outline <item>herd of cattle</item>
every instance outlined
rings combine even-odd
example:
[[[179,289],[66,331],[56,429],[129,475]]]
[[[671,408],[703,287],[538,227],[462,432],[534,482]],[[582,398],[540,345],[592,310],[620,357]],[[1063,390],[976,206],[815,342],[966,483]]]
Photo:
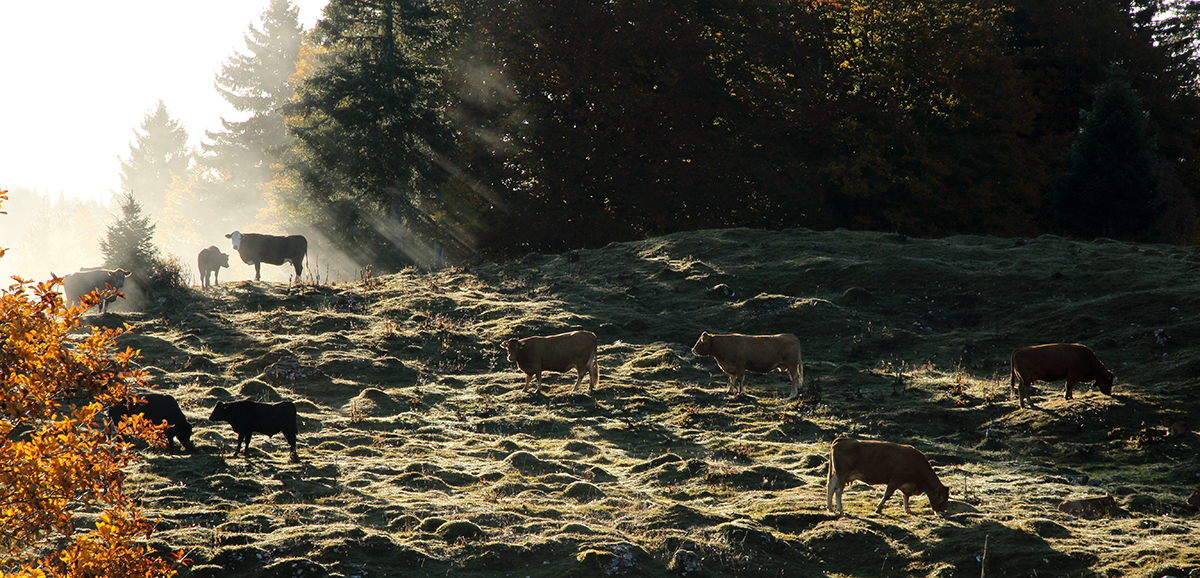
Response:
[[[935,512],[945,513],[951,489],[941,483],[925,455],[911,445],[837,437],[830,446],[827,479],[827,509],[842,516],[842,492],[851,481],[887,486],[875,511],[879,513],[896,490],[901,491],[905,510],[910,514],[909,497],[924,494]],[[803,379],[800,341],[792,334],[764,335],[719,334],[703,332],[691,350],[696,356],[713,357],[729,379],[728,394],[743,394],[746,371],[766,373],[777,369],[788,373],[791,389],[789,399],[797,396]],[[1034,405],[1029,393],[1032,382],[1066,380],[1066,398],[1071,400],[1075,383],[1094,382],[1103,394],[1112,395],[1114,376],[1088,347],[1079,344],[1057,343],[1020,348],[1012,352],[1010,387],[1018,387],[1021,407]],[[589,394],[598,384],[597,335],[588,331],[574,331],[555,335],[508,339],[499,346],[526,377],[523,393],[536,381],[535,397],[541,390],[541,373],[577,371],[577,378],[573,391],[578,391],[586,375],[589,379]],[[298,431],[296,406],[290,400],[271,404],[245,400],[217,403],[208,419],[228,422],[238,437],[234,450],[248,456],[251,437],[256,432],[269,436],[282,432],[290,448],[290,460],[299,461],[296,445]],[[148,393],[139,395],[131,404],[109,408],[110,424],[118,424],[123,416],[140,413],[152,423],[167,423],[166,440],[170,450],[172,437],[187,451],[192,451],[191,426],[175,399],[169,395]],[[1090,501],[1065,502],[1059,508],[1071,514],[1109,506],[1104,497]],[[242,236],[243,248],[248,237]]]
[[[827,480],[827,509],[843,515],[842,496],[845,485],[856,480],[871,485],[886,485],[885,494],[875,510],[878,514],[897,489],[903,494],[904,509],[910,513],[909,497],[925,493],[934,512],[945,512],[951,490],[941,483],[925,455],[911,446],[882,441],[870,441],[839,437],[831,443]],[[746,372],[786,371],[791,385],[789,399],[797,397],[803,378],[800,342],[793,334],[758,335],[702,333],[691,351],[697,356],[712,357],[728,378],[728,394],[744,394]],[[1111,396],[1114,376],[1088,347],[1079,344],[1059,343],[1020,348],[1011,353],[1010,387],[1019,390],[1019,407],[1034,406],[1029,393],[1033,382],[1066,380],[1065,398],[1071,400],[1075,383],[1094,382],[1101,392]],[[589,379],[589,394],[598,385],[597,336],[590,331],[576,331],[555,335],[508,339],[500,347],[526,376],[523,393],[536,381],[535,395],[541,394],[541,373],[576,371],[578,375],[573,391],[578,391],[586,375]],[[249,445],[254,432],[271,436],[282,432],[290,448],[290,459],[299,460],[296,446],[298,431],[296,406],[290,401],[269,404],[246,400],[217,403],[208,420],[228,422],[238,437],[234,452],[249,455]],[[276,236],[235,231],[227,235],[244,263],[255,266],[255,279],[260,280],[260,263],[293,265],[298,280],[307,251],[307,240],[301,235]],[[192,427],[173,396],[146,392],[127,405],[108,408],[109,424],[118,424],[125,415],[140,414],[153,423],[165,423],[168,448],[173,449],[172,438],[178,441],[185,451],[192,452]],[[122,269],[110,270],[91,268],[64,277],[66,295],[73,304],[92,291],[102,291],[100,306],[103,313],[131,273]],[[219,268],[229,268],[229,256],[212,245],[199,253],[198,260],[202,288],[210,286],[209,273],[219,285]],[[1110,508],[1111,497],[1062,503],[1063,512],[1075,513]]]
[[[243,233],[236,231],[224,236],[231,240],[233,249],[237,251],[243,262],[255,267],[255,280],[261,280],[260,269],[262,262],[274,265],[293,264],[296,280],[300,279],[308,244],[306,238],[300,235],[279,236],[253,233]],[[125,279],[133,274],[123,269],[108,270],[97,267],[86,267],[63,278],[64,292],[70,304],[78,304],[83,296],[96,291],[101,292],[103,298],[99,304],[102,313],[106,313],[107,304],[115,301],[117,292],[124,287]],[[202,289],[210,286],[209,278],[211,273],[214,284],[219,284],[219,268],[229,268],[229,255],[222,253],[218,247],[210,246],[199,252],[197,260]]]

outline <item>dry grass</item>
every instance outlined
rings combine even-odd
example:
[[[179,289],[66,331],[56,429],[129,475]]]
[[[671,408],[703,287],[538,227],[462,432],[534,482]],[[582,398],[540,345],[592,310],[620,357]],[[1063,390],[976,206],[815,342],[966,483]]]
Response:
[[[151,452],[132,478],[150,512],[162,518],[155,538],[164,547],[189,549],[195,576],[678,576],[685,570],[710,576],[978,576],[984,538],[988,539],[990,575],[1184,575],[1200,563],[1195,512],[1184,500],[1200,482],[1195,436],[1157,436],[1162,415],[1196,416],[1200,289],[1192,280],[1200,251],[1109,242],[1077,243],[1049,236],[1027,241],[974,237],[925,241],[872,233],[726,230],[682,234],[563,256],[530,255],[518,261],[431,273],[411,271],[335,284],[230,283],[144,313],[95,317],[96,322],[133,324],[124,344],[139,348],[159,390],[175,394],[196,427],[196,455]],[[847,434],[914,444],[927,453],[952,491],[951,514],[936,518],[919,496],[910,517],[895,497],[880,516],[872,513],[882,488],[847,487],[845,519],[825,513],[825,459],[830,440]],[[799,400],[786,400],[787,376],[751,374],[745,396],[729,397],[716,363],[688,351],[700,330],[797,334],[803,345],[806,378]],[[1083,385],[1068,402],[1061,383],[1037,385],[1038,409],[1018,409],[1008,391],[1007,356],[1016,346],[1053,341],[1087,342],[1118,375],[1115,398]],[[497,347],[504,338],[588,328],[600,336],[600,385],[593,396],[569,393],[575,374],[546,374],[542,396],[520,395],[524,378]],[[235,437],[226,425],[206,421],[213,403],[241,396],[297,401],[301,422],[301,463],[288,463],[283,439],[255,437],[250,460],[227,456]],[[1088,520],[1063,516],[1055,507],[1061,499],[1116,495],[1118,515]]]

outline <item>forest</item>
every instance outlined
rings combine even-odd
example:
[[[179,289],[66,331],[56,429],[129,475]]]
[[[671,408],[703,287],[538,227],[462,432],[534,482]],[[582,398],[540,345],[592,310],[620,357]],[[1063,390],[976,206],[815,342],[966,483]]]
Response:
[[[877,230],[926,238],[967,233],[1030,237],[1042,234],[1183,244],[1196,242],[1200,131],[1200,6],[1181,0],[1067,0],[1050,4],[1033,0],[837,1],[655,1],[333,0],[313,30],[302,30],[290,2],[274,0],[215,79],[216,89],[245,117],[208,133],[200,150],[187,150],[187,133],[163,103],[149,113],[121,164],[123,193],[132,192],[159,232],[157,242],[187,257],[219,235],[254,224],[265,230],[305,233],[351,272],[370,264],[378,273],[430,262],[435,246],[447,249],[453,263],[471,263],[540,251],[586,248],[689,230],[730,227]],[[87,218],[87,209],[66,203],[59,220]],[[21,195],[14,194],[9,208],[20,211]]]

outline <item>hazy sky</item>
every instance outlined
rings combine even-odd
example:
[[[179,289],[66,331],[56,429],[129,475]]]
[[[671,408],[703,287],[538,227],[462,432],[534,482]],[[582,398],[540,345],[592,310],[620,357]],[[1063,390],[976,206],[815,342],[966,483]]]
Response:
[[[120,157],[127,157],[134,132],[160,99],[188,131],[191,146],[198,146],[206,130],[219,130],[221,115],[232,119],[236,114],[212,87],[215,74],[232,53],[246,51],[243,37],[252,23],[256,28],[270,0],[206,0],[202,2],[174,0],[66,0],[55,2],[0,0],[0,36],[5,54],[0,60],[0,190],[20,186],[50,193],[108,200],[110,190],[119,191]],[[305,29],[312,27],[328,0],[291,0]]]

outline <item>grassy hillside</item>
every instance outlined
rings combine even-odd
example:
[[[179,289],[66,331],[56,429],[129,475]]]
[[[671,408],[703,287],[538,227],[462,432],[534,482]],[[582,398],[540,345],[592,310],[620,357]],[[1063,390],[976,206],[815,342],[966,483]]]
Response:
[[[155,538],[165,548],[189,550],[193,576],[979,576],[986,541],[988,576],[1183,576],[1200,564],[1196,512],[1185,500],[1200,484],[1196,436],[1163,437],[1162,416],[1194,417],[1200,376],[1200,287],[1195,282],[1200,250],[1042,237],[1029,241],[965,236],[933,241],[859,232],[721,230],[688,233],[563,255],[530,255],[516,261],[427,274],[414,271],[329,286],[233,282],[139,314],[111,314],[96,321],[135,326],[121,343],[139,349],[158,389],[176,395],[197,428],[193,456],[152,450],[133,478],[151,515],[162,516]],[[896,495],[881,516],[873,513],[883,488],[855,484],[846,490],[847,517],[835,518],[824,511],[827,445],[837,434],[910,443],[924,451],[952,492],[948,516],[933,516],[924,497],[913,498],[914,515],[905,514]],[[693,357],[689,349],[701,331],[797,334],[803,346],[805,381],[800,399],[787,402],[785,374],[751,374],[745,395],[731,398],[713,359]],[[1086,342],[1118,376],[1113,398],[1082,385],[1068,402],[1061,383],[1036,385],[1037,409],[1019,409],[1008,387],[1008,355],[1017,346],[1054,341]],[[575,374],[550,374],[540,397],[519,392],[524,380],[498,347],[506,338],[578,329],[594,330],[600,340],[600,386],[592,396],[570,393]],[[217,400],[296,400],[301,413],[300,463],[289,463],[283,438],[256,437],[250,459],[229,456],[236,435],[206,418]],[[1071,518],[1055,510],[1059,500],[1113,494],[1121,510],[1095,519]]]

